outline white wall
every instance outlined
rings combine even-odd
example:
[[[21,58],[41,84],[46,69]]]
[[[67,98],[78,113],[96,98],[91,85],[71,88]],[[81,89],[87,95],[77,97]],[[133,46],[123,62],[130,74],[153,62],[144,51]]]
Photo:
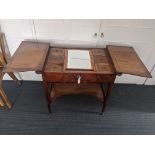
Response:
[[[155,64],[155,20],[64,20],[58,19],[60,20],[1,20],[0,23],[1,30],[5,33],[11,54],[13,54],[19,45],[21,41],[26,40],[43,40],[49,42],[54,46],[61,46],[82,47],[104,47],[108,44],[125,45],[129,45],[134,47],[136,51],[144,63],[147,67],[150,72]],[[121,83],[130,83],[143,84],[144,82],[147,84],[155,84],[155,74],[153,69],[152,74],[154,79],[148,80],[145,78],[138,77],[136,76],[124,75],[120,77],[117,77],[116,82]],[[40,76],[32,72],[28,72],[21,74],[24,80],[42,80]],[[105,37],[99,37],[103,31]],[[6,75],[4,79],[9,79]],[[97,36],[93,35],[97,32]]]

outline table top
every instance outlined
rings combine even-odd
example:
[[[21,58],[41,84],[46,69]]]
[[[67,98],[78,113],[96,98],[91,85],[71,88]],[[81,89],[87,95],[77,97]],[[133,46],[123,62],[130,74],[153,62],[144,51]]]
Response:
[[[141,76],[144,77],[151,77],[151,75],[139,57],[133,48],[134,47],[130,47],[114,46],[107,46],[107,48],[114,64],[114,66],[116,70],[117,73],[124,73],[128,74]]]
[[[113,67],[112,61],[108,55],[108,51],[105,49],[90,49],[91,59],[93,66],[94,70],[84,70],[66,69],[65,65],[66,61],[65,54],[66,56],[67,49],[59,48],[50,48],[50,49],[45,66],[44,72],[59,73],[84,73],[107,74],[115,74],[115,71]]]
[[[4,70],[6,72],[16,72],[33,71],[42,71],[46,56],[49,48],[49,44],[47,43],[39,43],[35,42],[23,41],[19,46],[13,56],[11,60],[7,65]]]
[[[51,48],[49,43],[23,41],[18,48],[10,61],[5,67],[3,71],[4,72],[15,72],[34,71],[38,72],[63,73],[83,73],[104,74],[122,74],[122,73],[140,76],[145,77],[151,77],[151,75],[143,63],[132,47],[123,46],[119,46],[109,45],[105,48],[95,49],[89,49],[91,54],[91,61],[93,62],[94,70],[67,70],[65,67],[66,60],[65,57],[66,48]]]

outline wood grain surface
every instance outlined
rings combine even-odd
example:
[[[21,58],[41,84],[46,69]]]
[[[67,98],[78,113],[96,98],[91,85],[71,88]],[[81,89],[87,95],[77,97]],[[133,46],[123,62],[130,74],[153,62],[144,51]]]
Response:
[[[49,44],[47,43],[41,43],[35,42],[23,41],[18,48],[13,56],[11,60],[6,67],[5,66],[4,72],[13,72],[17,71],[21,72],[26,71],[42,71],[42,70],[46,57],[49,48]]]
[[[124,73],[134,75],[145,77],[151,78],[152,77],[151,75],[135,51],[132,47],[118,46],[114,46],[109,45],[107,48],[112,59],[114,64],[114,68],[115,68],[117,73]]]
[[[82,94],[91,95],[96,97],[103,102],[104,101],[104,97],[101,89],[99,84],[80,84],[82,85],[74,84],[57,84],[59,83],[55,84],[54,83],[53,88],[51,92],[51,97],[55,100],[57,97],[68,94]]]
[[[108,45],[107,48],[99,49],[89,49],[91,54],[91,61],[93,62],[93,66],[94,70],[71,70],[64,69],[65,61],[65,51],[68,49],[62,48],[50,48],[49,43],[33,42],[27,41],[23,41],[18,48],[10,61],[6,66],[3,71],[4,72],[17,72],[32,71],[50,73],[78,73],[82,74],[88,73],[92,74],[113,75],[121,74],[122,73],[134,75],[145,77],[151,77],[151,75],[145,66],[132,47],[118,46]]]
[[[99,74],[115,74],[115,70],[114,69],[113,64],[108,54],[108,51],[105,49],[90,49],[91,57],[92,61],[93,61],[92,65],[93,65],[94,70],[76,70],[72,69],[68,70],[69,69],[64,69],[65,61],[65,55],[66,49],[60,48],[51,48],[49,52],[49,53],[45,66],[44,72],[47,73],[82,73]]]

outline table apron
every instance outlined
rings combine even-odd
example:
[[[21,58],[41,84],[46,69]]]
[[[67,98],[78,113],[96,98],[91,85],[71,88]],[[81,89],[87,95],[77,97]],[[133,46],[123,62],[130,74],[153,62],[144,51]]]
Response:
[[[45,78],[47,82],[56,83],[77,83],[80,76],[80,83],[109,83],[113,82],[116,76],[117,75],[110,75],[106,74],[108,75],[98,74],[83,74],[79,73],[81,74],[75,73],[43,73],[44,78],[43,79]]]

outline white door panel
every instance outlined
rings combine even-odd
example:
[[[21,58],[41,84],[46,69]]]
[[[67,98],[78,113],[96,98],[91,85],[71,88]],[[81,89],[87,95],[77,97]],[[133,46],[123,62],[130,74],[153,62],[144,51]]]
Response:
[[[104,38],[101,38],[99,39],[107,42],[127,42],[132,40],[131,30],[128,30],[128,28],[120,27],[115,27],[117,28],[111,27],[113,28],[104,28],[102,29],[104,30],[100,31],[104,33]]]
[[[58,19],[60,20],[32,20],[34,21],[34,25],[36,36],[38,40],[49,40],[51,43],[53,39],[58,39],[63,40],[67,39],[68,29],[66,23],[65,25],[65,20],[64,20]]]
[[[104,34],[104,38],[99,38],[102,43],[104,41],[109,42],[120,42],[124,43],[125,42],[142,43],[155,43],[155,20],[106,20],[106,23],[103,19],[101,26],[100,33],[103,32]]]
[[[34,20],[34,26],[36,34],[37,39],[47,41],[51,43],[51,45],[67,46],[68,45],[68,41],[71,45],[78,46],[81,44],[82,48],[84,44],[86,46],[90,45],[94,47],[97,43],[97,37],[94,37],[94,33],[98,33],[99,32],[100,20]]]
[[[103,20],[101,26],[100,31],[100,35],[103,31],[104,35],[104,38],[99,37],[98,42],[98,47],[103,47],[107,44],[122,45],[133,46],[139,56],[150,72],[155,60],[151,57],[154,57],[155,59],[155,55],[152,55],[152,53],[155,53],[155,20]],[[131,83],[142,84],[145,82],[146,78],[129,75],[124,75],[122,76],[117,78],[116,81],[118,83]]]
[[[79,48],[96,48],[96,43],[89,41],[84,41],[70,40],[52,40],[51,45],[55,47],[64,47]]]
[[[104,23],[104,26],[107,27],[124,27],[128,28],[126,27],[135,28],[155,28],[155,20],[137,19],[139,20],[135,19],[108,19],[106,20],[102,20],[102,23]]]
[[[31,21],[29,20],[0,20],[1,31],[5,33],[6,38],[9,49],[11,54],[13,54],[21,42],[21,41],[26,40],[33,40],[34,38],[34,34],[32,30],[32,28]]]
[[[69,40],[78,41],[84,41],[91,42],[95,44],[97,43],[98,36],[100,24],[100,20],[68,20],[68,27],[70,30],[69,38],[68,38]],[[97,35],[95,38],[94,34],[97,33]]]
[[[104,33],[104,38],[98,38],[102,41],[111,42],[116,42],[114,41],[121,42],[125,42],[142,43],[154,43],[155,39],[155,28],[151,29],[147,28],[138,28],[122,27],[103,27],[101,31],[102,32]]]
[[[70,33],[69,40],[78,41],[85,41],[96,42],[96,38],[94,36],[95,31],[96,33],[96,28],[94,28],[86,26],[81,25],[77,26],[78,25],[72,25],[71,31]]]
[[[102,21],[102,24],[104,21],[104,27],[110,28],[111,27],[116,27],[114,28],[118,27],[120,27],[124,28],[122,27],[128,28],[126,27],[132,26],[132,20],[130,19],[107,19],[105,24],[105,20]]]
[[[5,34],[7,36],[10,38],[18,38],[33,39],[32,29],[31,25],[31,21],[30,20],[26,20],[22,19],[24,20],[20,19],[22,20],[18,19],[20,20],[0,20],[1,25],[1,29]]]
[[[77,25],[83,25],[87,26],[90,25],[88,26],[93,25],[99,25],[101,21],[102,20],[96,19],[69,19],[65,21],[67,21],[67,22]]]
[[[131,30],[131,34],[132,38],[131,42],[146,43],[155,43],[155,28],[136,28],[138,27],[134,28]]]
[[[137,19],[133,20],[132,20],[131,24],[133,25],[130,25],[136,28],[144,28],[155,29],[155,20],[145,19],[140,19],[136,20]]]

